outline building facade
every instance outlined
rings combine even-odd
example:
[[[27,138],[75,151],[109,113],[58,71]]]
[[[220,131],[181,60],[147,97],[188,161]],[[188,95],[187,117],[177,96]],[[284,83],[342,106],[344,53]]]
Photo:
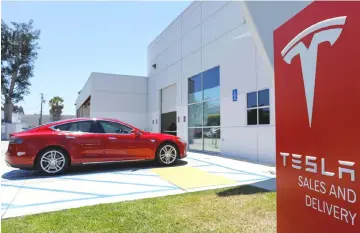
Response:
[[[155,132],[167,131],[167,126],[161,123],[165,120],[176,125],[176,134],[188,141],[190,150],[221,153],[222,155],[267,163],[275,163],[275,115],[273,78],[272,74],[265,69],[264,61],[251,35],[242,10],[242,2],[210,2],[194,2],[163,31],[148,47],[148,106],[149,118],[148,123]]]
[[[77,102],[77,116],[108,117],[119,119],[149,131],[167,133],[179,136],[188,142],[189,150],[220,154],[224,156],[263,163],[275,164],[275,111],[273,73],[273,31],[284,22],[309,4],[310,2],[300,2],[214,1],[194,2],[183,12],[148,46],[148,77],[140,77],[93,73],[79,95]]]

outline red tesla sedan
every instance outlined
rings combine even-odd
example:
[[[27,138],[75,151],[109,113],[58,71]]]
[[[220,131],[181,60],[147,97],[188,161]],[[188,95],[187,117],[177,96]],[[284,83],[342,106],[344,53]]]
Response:
[[[150,160],[155,160],[162,165],[172,165],[179,159],[186,157],[186,143],[180,138],[172,135],[146,132],[124,123],[117,120],[101,118],[74,118],[76,119],[65,120],[54,122],[21,132],[10,135],[10,140],[5,159],[8,165],[16,168],[25,169],[37,169],[49,174],[57,174],[66,170],[69,166],[82,164],[105,163]]]

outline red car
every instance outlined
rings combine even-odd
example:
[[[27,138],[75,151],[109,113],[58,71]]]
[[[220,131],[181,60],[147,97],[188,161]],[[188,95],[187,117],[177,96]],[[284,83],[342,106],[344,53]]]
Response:
[[[8,165],[16,168],[25,169],[37,169],[49,174],[57,174],[63,172],[70,166],[83,164],[104,163],[150,160],[155,160],[162,165],[172,165],[179,159],[186,157],[186,143],[178,137],[172,135],[146,132],[124,123],[117,120],[101,118],[74,118],[76,119],[65,120],[54,122],[21,132],[10,135],[10,140],[5,159]]]

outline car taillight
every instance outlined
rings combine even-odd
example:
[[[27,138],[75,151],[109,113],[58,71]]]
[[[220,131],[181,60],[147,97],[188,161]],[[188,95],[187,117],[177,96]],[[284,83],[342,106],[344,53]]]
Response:
[[[10,137],[9,143],[12,144],[22,144],[23,140],[20,138],[14,137]]]

